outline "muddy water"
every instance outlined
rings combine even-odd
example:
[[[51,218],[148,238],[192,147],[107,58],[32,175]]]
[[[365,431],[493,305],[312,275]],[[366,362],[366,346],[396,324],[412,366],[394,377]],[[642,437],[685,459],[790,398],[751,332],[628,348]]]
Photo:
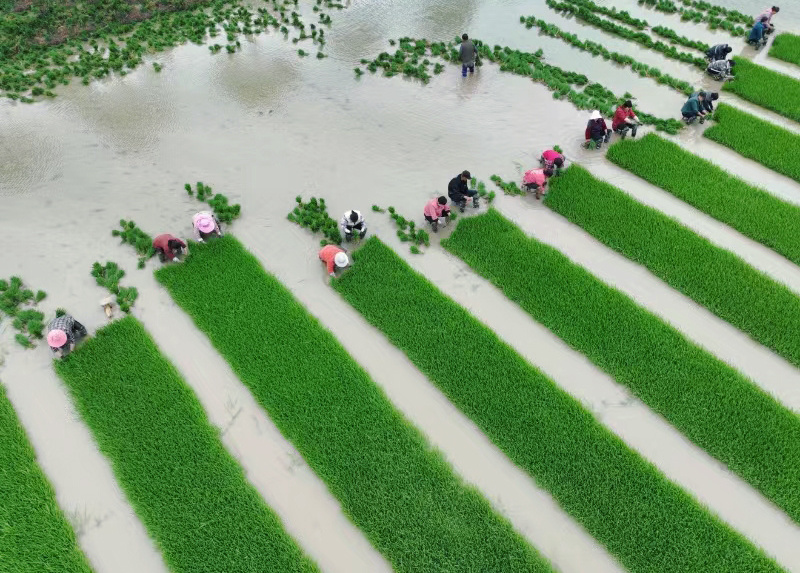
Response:
[[[357,1],[346,11],[335,13],[326,60],[298,59],[295,46],[274,35],[244,40],[241,54],[210,56],[205,46],[185,46],[154,57],[165,69],[157,75],[148,64],[127,77],[62,88],[57,99],[31,106],[0,102],[0,223],[4,227],[0,275],[16,274],[50,294],[44,309],[65,306],[92,330],[105,322],[97,302],[104,294],[88,274],[94,260],[121,262],[141,292],[136,312],[192,385],[253,483],[284,520],[288,529],[326,570],[351,570],[357,562],[379,571],[386,565],[344,519],[338,506],[285,442],[223,363],[150,278],[149,271],[135,271],[135,257],[108,234],[120,218],[132,218],[151,234],[168,231],[185,235],[198,204],[183,192],[183,183],[201,180],[243,204],[244,214],[234,233],[340,338],[402,410],[439,447],[467,481],[476,485],[526,536],[565,571],[582,571],[581,558],[594,560],[609,572],[618,568],[611,558],[523,475],[518,472],[407,363],[330,291],[316,257],[317,241],[285,219],[296,194],[325,196],[335,217],[351,206],[368,212],[369,229],[384,237],[394,236],[387,217],[369,212],[371,204],[394,205],[402,215],[419,218],[424,200],[444,192],[448,180],[466,167],[483,179],[496,172],[509,179],[533,164],[541,149],[559,143],[571,158],[591,166],[603,166],[602,156],[579,148],[587,115],[525,79],[503,74],[489,64],[464,81],[453,66],[426,86],[400,78],[352,77],[357,61],[388,49],[387,38],[405,36],[447,39],[466,31],[489,42],[533,51],[542,46],[549,62],[584,74],[619,93],[631,91],[651,114],[677,116],[682,95],[519,25],[519,15],[532,14],[699,85],[700,71],[607,36],[548,10],[542,1]],[[89,501],[75,483],[97,484],[99,515],[125,516],[102,521],[92,530],[81,531],[80,541],[99,573],[126,570],[110,558],[138,553],[137,570],[159,571],[160,559],[121,495],[49,368],[46,348],[22,353],[5,330],[0,345],[12,355],[1,373],[64,508],[71,512]],[[641,8],[629,0],[633,14],[709,41],[717,34]],[[773,361],[754,350],[734,364],[766,386]],[[451,294],[478,284],[461,273],[434,273],[437,282]],[[689,307],[682,316],[686,327],[702,331],[715,319]],[[706,463],[689,455],[680,469],[688,476],[706,476]],[[762,533],[781,540],[794,533],[765,518]],[[739,525],[733,501],[715,501],[719,513]],[[55,461],[66,448],[75,461],[73,469]],[[593,382],[572,376],[577,391],[589,392]],[[577,250],[593,245],[591,238],[574,238]],[[781,365],[789,379],[798,374],[791,366]],[[342,529],[327,541],[319,532]],[[733,162],[737,156],[721,149],[718,154]]]

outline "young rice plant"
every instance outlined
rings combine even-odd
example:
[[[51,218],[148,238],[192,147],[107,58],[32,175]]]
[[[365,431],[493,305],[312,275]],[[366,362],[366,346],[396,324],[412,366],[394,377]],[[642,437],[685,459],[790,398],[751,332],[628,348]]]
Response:
[[[800,122],[800,80],[760,66],[745,58],[735,57],[735,81],[724,82],[723,90],[731,92],[752,103],[775,112],[796,122]]]

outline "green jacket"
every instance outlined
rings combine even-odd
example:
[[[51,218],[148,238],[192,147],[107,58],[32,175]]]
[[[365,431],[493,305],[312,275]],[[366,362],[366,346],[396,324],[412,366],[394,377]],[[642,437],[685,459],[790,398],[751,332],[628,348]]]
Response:
[[[681,110],[682,114],[690,114],[694,113],[696,114],[700,112],[701,106],[700,101],[696,95],[689,98]]]

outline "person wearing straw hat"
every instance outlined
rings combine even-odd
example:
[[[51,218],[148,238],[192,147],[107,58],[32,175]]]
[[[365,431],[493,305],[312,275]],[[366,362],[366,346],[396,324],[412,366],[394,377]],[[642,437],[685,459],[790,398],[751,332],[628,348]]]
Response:
[[[328,273],[332,277],[336,277],[336,269],[343,269],[350,265],[350,260],[345,250],[336,245],[331,244],[323,247],[319,252],[319,259],[325,263]]]
[[[46,339],[52,351],[60,357],[66,356],[69,352],[73,350],[77,340],[86,336],[87,332],[84,326],[78,322],[70,314],[63,314],[62,316],[58,316],[49,323]]]
[[[607,126],[606,123],[598,109],[591,112],[591,114],[585,132],[586,146],[588,147],[592,141],[599,150],[603,142],[608,143],[612,132]]]
[[[193,216],[193,226],[195,239],[199,242],[203,242],[208,238],[212,236],[222,237],[223,235],[219,221],[216,216],[208,212],[204,211],[198,213]]]

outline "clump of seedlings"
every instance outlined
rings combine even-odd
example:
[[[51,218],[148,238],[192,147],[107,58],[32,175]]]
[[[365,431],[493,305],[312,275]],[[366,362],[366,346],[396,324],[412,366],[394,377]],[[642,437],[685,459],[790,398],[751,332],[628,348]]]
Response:
[[[13,275],[9,280],[0,279],[0,317],[7,316],[13,320],[13,326],[18,332],[15,336],[15,340],[25,348],[34,348],[33,339],[39,339],[43,338],[44,322],[43,324],[44,315],[34,307],[46,297],[46,293],[40,290],[35,292],[30,289],[26,288],[21,278]]]
[[[485,183],[481,181],[477,180],[477,178],[473,177],[470,182],[470,187],[477,190],[479,197],[486,200],[490,205],[494,200],[497,194],[493,191],[487,191]]]
[[[637,19],[633,17],[626,11],[619,11],[614,7],[607,7],[597,4],[591,0],[565,0],[571,3],[585,8],[590,11],[605,15],[610,18],[617,20],[637,29],[642,30],[648,28],[648,23],[644,20]]]
[[[134,287],[120,287],[119,282],[126,272],[114,262],[107,262],[104,266],[95,261],[91,271],[92,276],[95,277],[97,284],[105,288],[111,293],[116,295],[116,299],[119,309],[128,314],[138,295],[138,290]]]
[[[506,195],[519,196],[523,196],[527,193],[522,189],[514,182],[505,182],[502,178],[497,175],[491,175],[490,180],[497,185]]]
[[[220,221],[229,224],[239,217],[241,212],[241,206],[238,204],[230,204],[228,199],[225,195],[218,193],[214,193],[212,187],[201,182],[197,182],[196,189],[192,188],[191,184],[185,183],[184,187],[188,195],[194,196],[200,201],[204,201],[210,206],[217,217]]]
[[[746,35],[753,23],[753,17],[734,10],[715,5],[699,0],[680,0],[683,6],[679,6],[670,0],[638,0],[640,5],[646,5],[664,13],[672,14],[679,13],[682,21],[691,21],[697,23],[706,22],[711,30],[722,29],[728,31],[732,36],[737,37]],[[737,26],[738,23],[746,27]]]
[[[120,238],[122,242],[132,245],[139,256],[138,268],[144,268],[146,261],[155,255],[155,250],[152,245],[153,239],[143,231],[132,221],[127,221],[123,219],[119,221],[121,229],[112,230],[112,235]]]
[[[373,205],[372,207],[372,211],[375,212],[380,213],[384,213],[385,211],[386,210],[377,205]]]
[[[323,246],[327,244],[341,244],[342,238],[338,227],[336,221],[329,216],[327,212],[327,207],[323,198],[318,199],[313,197],[305,204],[301,197],[297,195],[296,200],[297,206],[287,215],[287,219],[303,227],[309,229],[314,233],[321,232],[324,236],[320,243]]]
[[[391,219],[395,222],[397,229],[397,236],[403,242],[411,242],[411,252],[415,254],[423,254],[419,247],[420,246],[430,247],[430,237],[426,230],[416,228],[416,223],[412,220],[408,220],[396,212],[395,208],[390,206],[388,209]]]

